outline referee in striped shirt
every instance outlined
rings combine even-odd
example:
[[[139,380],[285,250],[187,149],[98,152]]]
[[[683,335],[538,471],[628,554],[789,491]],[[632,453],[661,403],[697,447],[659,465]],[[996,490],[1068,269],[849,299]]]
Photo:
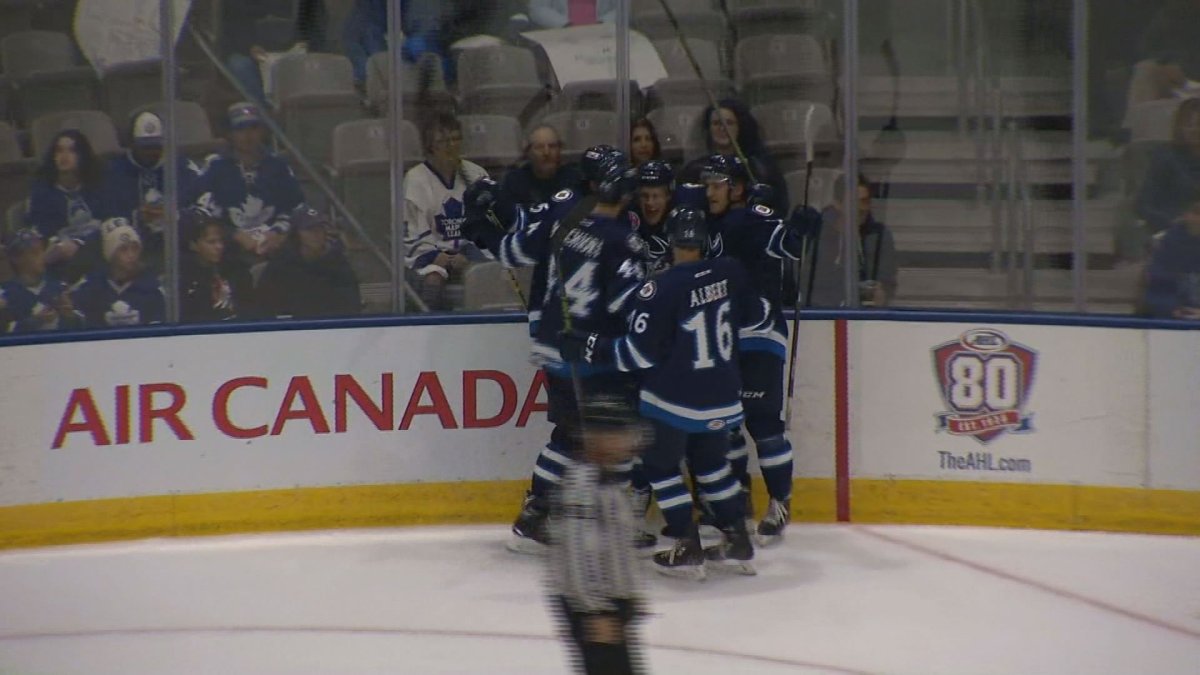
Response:
[[[647,442],[648,430],[627,400],[597,396],[582,402],[584,460],[569,465],[551,506],[550,599],[571,649],[575,672],[590,675],[630,675],[646,673],[638,651],[633,628],[644,608],[638,573],[639,561],[633,544],[637,526],[632,510],[627,479],[622,481],[612,469],[631,460]]]

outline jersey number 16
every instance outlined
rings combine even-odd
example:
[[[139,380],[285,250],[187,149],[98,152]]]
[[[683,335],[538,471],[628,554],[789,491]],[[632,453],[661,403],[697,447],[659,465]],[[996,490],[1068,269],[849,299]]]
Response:
[[[683,330],[692,334],[694,341],[694,352],[693,369],[698,370],[707,369],[718,365],[715,357],[719,358],[722,364],[730,362],[733,358],[734,346],[734,331],[729,319],[731,309],[730,302],[727,300],[719,305],[712,317],[714,321],[709,321],[710,313],[704,309],[698,311],[682,324]],[[716,354],[711,350],[714,343],[716,347]]]

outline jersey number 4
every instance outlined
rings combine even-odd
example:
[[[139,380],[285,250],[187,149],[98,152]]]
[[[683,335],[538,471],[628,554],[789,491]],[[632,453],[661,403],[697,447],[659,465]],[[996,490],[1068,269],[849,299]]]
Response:
[[[590,306],[601,294],[595,289],[595,276],[598,264],[592,261],[586,261],[564,282],[564,289],[570,315],[579,318],[586,318],[590,316]]]
[[[714,321],[709,322],[709,311],[699,310],[681,325],[684,330],[692,334],[694,340],[695,358],[693,362],[693,369],[700,370],[717,366],[717,357],[722,364],[732,361],[734,350],[734,332],[729,320],[731,308],[728,300],[719,305],[712,317]],[[714,343],[716,347],[716,354],[711,350]]]

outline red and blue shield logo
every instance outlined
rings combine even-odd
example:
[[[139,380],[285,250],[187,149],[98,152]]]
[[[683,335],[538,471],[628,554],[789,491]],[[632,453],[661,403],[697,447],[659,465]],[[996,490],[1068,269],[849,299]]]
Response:
[[[1006,433],[1027,433],[1032,431],[1032,414],[1025,411],[1036,373],[1037,352],[1026,346],[1012,341],[1003,333],[993,329],[981,328],[966,331],[956,340],[939,345],[932,350],[933,363],[942,398],[949,410],[937,414],[937,430],[954,435],[972,436],[982,444],[987,444]]]

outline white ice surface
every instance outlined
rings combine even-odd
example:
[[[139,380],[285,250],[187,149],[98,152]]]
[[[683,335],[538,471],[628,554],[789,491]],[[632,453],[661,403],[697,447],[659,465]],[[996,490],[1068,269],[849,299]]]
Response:
[[[0,674],[19,675],[372,673],[534,675],[568,672],[542,598],[540,561],[504,551],[505,527],[461,527],[265,535],[92,545],[0,554]],[[653,613],[643,631],[652,672],[696,675],[741,673],[1054,674],[1199,674],[1200,670],[1200,539],[963,528],[831,526],[794,526],[784,547],[758,552],[758,577],[713,577],[700,584],[646,575]]]

